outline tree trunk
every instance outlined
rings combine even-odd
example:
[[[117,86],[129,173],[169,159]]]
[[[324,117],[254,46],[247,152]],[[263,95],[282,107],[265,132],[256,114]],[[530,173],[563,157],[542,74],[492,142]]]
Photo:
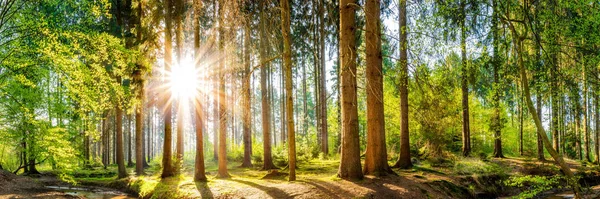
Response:
[[[502,89],[501,84],[499,80],[500,65],[499,48],[498,21],[496,3],[494,0],[493,5],[492,27],[493,41],[493,53],[494,53],[492,66],[493,68],[493,81],[494,81],[492,89],[493,91],[493,102],[492,102],[494,109],[494,115],[492,118],[492,128],[494,132],[494,157],[499,158],[504,158],[502,150],[502,139],[501,132],[504,125],[500,113],[500,100]]]
[[[220,102],[219,105],[219,113],[220,117],[219,134],[218,169],[217,178],[229,178],[230,176],[227,170],[227,147],[226,149],[227,141],[227,113],[225,105],[226,101],[226,95],[224,75],[226,75],[220,70],[219,70],[218,74],[220,91],[218,97]],[[225,37],[224,24],[224,0],[219,0],[219,40],[219,52],[224,53],[224,41]],[[219,62],[219,69],[225,69],[224,61],[222,58]]]
[[[260,80],[262,116],[263,145],[263,170],[277,169],[277,167],[273,164],[271,152],[271,109],[269,101],[269,94],[267,82],[267,71],[271,64],[265,62],[268,60],[267,48],[269,48],[267,41],[267,32],[268,22],[266,18],[264,13],[267,9],[263,7],[267,5],[265,2],[264,6],[260,7],[259,15],[260,19],[260,26],[259,30],[260,40],[260,55],[261,63]]]
[[[143,112],[145,88],[144,87],[144,83],[141,76],[141,71],[139,72],[136,71],[136,73],[134,76],[134,81],[138,81],[138,86],[139,86],[138,90],[137,97],[140,103],[135,108],[136,113],[135,114],[135,136],[136,170],[137,175],[141,175],[144,174],[143,159],[144,159],[143,154],[143,129],[144,117]]]
[[[468,99],[469,95],[468,86],[468,77],[466,47],[466,41],[467,35],[465,22],[466,24],[465,4],[464,0],[462,0],[461,3],[460,14],[461,18],[460,22],[461,34],[461,60],[462,65],[461,70],[461,79],[462,101],[462,114],[463,118],[462,127],[462,143],[463,145],[462,150],[462,154],[466,157],[470,155],[471,151],[470,129],[469,114],[469,104]]]
[[[523,118],[524,114],[523,103],[523,93],[521,89],[517,84],[517,88],[520,92],[518,106],[519,114],[518,112],[519,122],[519,152],[522,157],[524,155],[523,144]]]
[[[131,114],[128,114],[127,117],[127,133],[126,138],[127,142],[127,167],[131,167],[133,166],[132,151],[132,142],[133,134],[131,128]]]
[[[244,28],[244,70],[242,86],[242,102],[243,110],[242,114],[243,128],[244,159],[241,166],[248,168],[252,167],[251,157],[252,155],[252,148],[251,125],[251,119],[250,117],[252,113],[251,107],[250,96],[250,80],[251,74],[250,70],[251,66],[250,57],[250,49],[251,31],[250,29],[251,23],[246,22]]]
[[[103,113],[102,124],[102,132],[101,145],[102,161],[104,169],[107,169],[108,163],[108,149],[107,151],[108,145],[108,121],[107,123],[108,117],[108,111],[106,111]]]
[[[137,175],[143,175],[144,173],[143,159],[144,159],[142,151],[143,149],[142,145],[143,137],[143,124],[144,118],[143,111],[145,95],[145,82],[142,76],[145,70],[145,68],[140,64],[136,64],[136,69],[133,74],[133,80],[136,85],[137,92],[136,96],[139,103],[135,107],[135,157],[136,163],[135,163]],[[141,27],[144,16],[144,11],[143,13],[144,6],[143,1],[140,1],[138,7],[138,17],[139,17],[137,29],[137,40],[140,41],[142,40],[142,31]],[[165,37],[167,34],[165,32]],[[165,46],[166,49],[166,43]]]
[[[583,104],[583,117],[584,141],[585,157],[588,162],[591,162],[590,153],[590,135],[588,125],[589,121],[588,106],[588,95],[587,74],[585,62],[586,61],[583,61],[584,63],[582,67],[583,71],[583,99],[584,97]]]
[[[202,104],[200,101],[202,96],[198,96],[192,100],[194,104],[195,112],[195,122],[196,144],[196,149],[194,173],[194,181],[198,181],[203,182],[207,181],[205,173],[203,139],[204,131],[203,126],[204,128],[204,110]],[[193,24],[194,28],[194,59],[199,61],[201,57],[200,53],[200,26],[199,21],[201,10],[202,5],[202,1],[198,0],[193,0],[194,18]],[[201,67],[198,61],[195,61],[194,64],[195,64],[194,68],[197,70],[205,70],[205,68],[198,68]]]
[[[174,175],[174,171],[172,161],[172,107],[171,102],[169,99],[171,96],[171,92],[169,89],[165,89],[161,95],[164,108],[165,111],[164,116],[164,130],[163,157],[162,162],[163,164],[163,168],[161,176],[163,178],[169,177]],[[165,67],[164,71],[168,74],[171,70],[172,62],[172,41],[171,28],[172,0],[165,0],[165,6],[166,10],[165,19],[165,38],[164,67]],[[143,157],[139,160],[143,161]],[[140,135],[140,137],[144,135]]]
[[[400,102],[400,115],[401,119],[400,124],[400,154],[394,166],[394,167],[399,168],[406,169],[412,167],[410,151],[410,140],[408,118],[408,56],[407,52],[408,48],[407,35],[407,25],[406,0],[400,0],[399,9],[399,26],[401,31],[399,31],[400,58],[398,62],[400,66],[400,75],[399,73],[400,80],[399,84]]]
[[[289,181],[295,181],[296,179],[295,168],[296,170],[296,151],[295,134],[293,112],[293,91],[292,87],[293,82],[292,75],[291,46],[290,25],[290,0],[280,0],[282,10],[281,14],[282,20],[281,24],[284,50],[283,58],[285,73],[285,85],[286,107],[287,111],[286,112],[287,126],[288,140],[289,148],[288,146],[289,160]]]
[[[329,152],[328,134],[327,111],[327,101],[326,78],[325,51],[325,37],[324,24],[325,6],[322,1],[319,1],[319,30],[320,34],[319,39],[320,68],[319,77],[319,85],[320,117],[321,123],[320,133],[322,142],[321,143],[321,150],[326,156]]]
[[[581,124],[581,111],[578,109],[580,109],[579,106],[575,112],[575,128],[576,144],[577,156],[579,160],[583,160],[582,150],[581,141],[581,134],[580,130]],[[574,103],[578,103],[580,102],[576,102]]]
[[[600,113],[598,112],[600,109],[599,105],[598,101],[600,98],[597,93],[598,89],[598,79],[596,79],[596,85],[594,86],[594,90],[596,94],[594,96],[594,110],[595,116],[593,117],[597,120],[593,123],[596,124],[595,133],[595,137],[594,152],[596,152],[596,158],[595,160],[597,164],[600,164]],[[596,78],[598,78],[597,75]]]
[[[541,161],[545,161],[544,152],[544,146],[542,141],[542,137],[539,135],[537,135],[537,159]],[[540,93],[538,91],[536,98],[536,104],[537,116],[538,118],[542,118],[542,97]],[[524,84],[528,84],[526,83],[521,83]]]
[[[115,140],[116,138],[116,160],[118,167],[118,178],[124,178],[128,175],[125,167],[124,158],[123,136],[123,129],[122,125],[123,113],[121,106],[120,99],[117,99],[116,112],[116,135]],[[121,85],[121,78],[119,77],[117,79],[119,85]]]
[[[357,52],[356,51],[355,33],[356,29],[355,24],[356,9],[359,8],[353,0],[340,0],[340,53],[341,63],[340,78],[341,105],[342,109],[341,113],[342,121],[342,138],[341,159],[338,174],[339,177],[344,179],[359,180],[363,178],[363,174],[361,171],[360,150],[358,128],[357,95],[357,83],[355,74],[357,74],[356,63]]]
[[[183,132],[184,124],[184,119],[183,106],[184,100],[179,96],[174,96],[177,100],[176,99],[177,104],[176,129],[177,136],[176,143],[176,159],[175,170],[178,171],[181,169],[183,161],[184,149],[184,136]],[[184,4],[183,0],[175,0],[175,11],[174,15],[175,35],[176,44],[177,62],[176,62],[178,67],[182,67],[183,53],[183,27],[182,23],[184,12]]]
[[[367,142],[365,160],[365,164],[362,172],[366,175],[382,176],[393,173],[387,162],[387,154],[385,138],[385,122],[383,100],[383,80],[380,23],[380,4],[379,0],[367,0],[365,4],[366,32],[365,38],[366,46],[366,79],[367,107]]]

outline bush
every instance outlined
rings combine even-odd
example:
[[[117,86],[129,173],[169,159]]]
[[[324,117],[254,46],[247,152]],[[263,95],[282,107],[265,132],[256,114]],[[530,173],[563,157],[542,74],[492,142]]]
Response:
[[[563,188],[560,183],[564,181],[564,179],[562,176],[543,176],[527,175],[523,176],[513,176],[508,179],[503,183],[507,186],[521,188],[522,192],[514,198],[532,198],[541,193],[550,190],[554,188],[559,188],[559,189]]]

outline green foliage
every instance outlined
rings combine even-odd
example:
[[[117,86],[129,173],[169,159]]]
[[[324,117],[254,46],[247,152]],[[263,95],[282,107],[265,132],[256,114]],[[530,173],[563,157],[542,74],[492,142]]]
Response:
[[[564,177],[560,176],[544,176],[528,175],[523,176],[513,176],[504,182],[504,185],[519,188],[523,191],[521,193],[513,198],[533,198],[537,195],[543,192],[554,189],[561,189],[564,181]]]
[[[453,173],[460,175],[506,175],[506,169],[497,164],[492,162],[488,162],[473,158],[464,158],[455,162],[453,169]]]

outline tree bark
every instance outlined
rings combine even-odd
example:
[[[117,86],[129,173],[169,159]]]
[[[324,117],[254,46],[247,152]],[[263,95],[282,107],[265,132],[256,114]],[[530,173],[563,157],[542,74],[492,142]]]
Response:
[[[584,141],[585,157],[588,162],[591,162],[590,153],[590,138],[589,127],[588,122],[589,124],[588,103],[588,95],[587,74],[585,62],[585,61],[582,61],[585,63],[582,65],[583,75],[583,99],[584,97],[583,104],[583,117]]]
[[[204,128],[204,110],[201,102],[200,101],[202,96],[198,95],[193,100],[194,103],[195,115],[196,151],[195,159],[194,176],[194,181],[204,182],[208,180],[207,179],[205,173],[203,139],[204,131],[203,126]],[[194,20],[193,19],[194,33],[194,58],[195,60],[200,60],[201,56],[200,53],[200,26],[199,22],[202,4],[202,1],[198,0],[193,0]],[[202,70],[205,68],[198,68],[201,67],[198,61],[195,61],[194,63],[196,70]]]
[[[285,85],[286,107],[287,111],[286,112],[287,127],[288,139],[289,167],[289,181],[295,181],[296,179],[295,168],[296,170],[296,153],[295,134],[293,112],[293,91],[292,87],[293,82],[292,75],[291,46],[290,25],[290,0],[280,0],[282,10],[281,14],[282,22],[281,24],[284,50],[283,59],[284,63],[285,75]]]
[[[595,91],[594,98],[594,107],[595,117],[594,115],[595,121],[595,143],[594,148],[596,156],[595,157],[595,162],[600,165],[600,112],[599,105],[600,103],[598,101],[600,98],[598,95],[598,80],[599,78],[596,74],[596,83],[594,91]]]
[[[400,115],[401,119],[400,124],[400,154],[394,166],[394,167],[399,168],[406,169],[412,167],[410,151],[410,141],[408,117],[409,110],[408,109],[408,46],[407,37],[408,33],[407,29],[407,25],[406,0],[400,0],[399,11],[399,25],[400,29],[399,33],[400,56],[399,62],[400,68],[400,75],[399,73],[400,81],[399,89],[400,97]]]
[[[171,95],[171,91],[168,89],[162,90],[161,96],[165,112],[164,115],[164,130],[163,153],[163,157],[162,161],[163,165],[163,168],[161,176],[163,178],[170,177],[174,175],[174,171],[172,161],[172,107],[170,99]],[[172,0],[165,0],[165,7],[166,11],[165,18],[165,38],[164,67],[165,67],[164,71],[167,73],[171,71],[172,61],[172,41],[171,28]],[[140,160],[143,162],[143,156]]]
[[[493,108],[494,106],[492,121],[492,128],[494,132],[494,157],[499,158],[504,158],[502,150],[502,139],[501,132],[504,125],[500,113],[500,104],[502,88],[500,84],[499,78],[500,67],[499,46],[498,23],[497,10],[496,6],[496,1],[493,1],[493,13],[492,22],[493,46],[493,61],[492,65],[493,69],[493,88],[492,86],[493,94]]]
[[[367,142],[365,158],[365,164],[362,172],[366,175],[384,176],[393,172],[387,162],[387,154],[385,138],[385,122],[383,100],[383,80],[380,23],[380,0],[367,0],[365,4],[366,32],[365,38],[366,46],[366,79],[367,107]]]
[[[269,101],[269,94],[267,82],[267,71],[271,64],[265,62],[268,59],[267,48],[269,48],[267,41],[267,32],[268,22],[265,16],[266,8],[263,8],[268,4],[264,3],[259,12],[260,22],[259,34],[260,36],[260,58],[262,63],[260,74],[261,103],[262,111],[261,115],[262,117],[263,145],[263,170],[277,169],[277,167],[273,164],[271,150],[271,107]]]
[[[357,51],[356,53],[355,30],[356,32],[355,22],[356,10],[360,7],[352,0],[340,0],[339,10],[340,8],[340,54],[341,62],[340,79],[341,105],[342,109],[341,113],[342,119],[342,138],[341,159],[338,173],[338,177],[345,179],[355,180],[359,180],[363,178],[363,174],[361,171],[360,150],[358,130],[357,95],[357,83],[355,74],[357,74],[356,64]]]
[[[539,135],[537,135],[537,159],[541,161],[545,161],[544,152],[544,147],[542,139],[543,138]],[[538,91],[536,98],[536,103],[537,117],[541,119],[542,117],[542,97],[540,93]],[[527,83],[523,83],[521,84],[525,84]]]
[[[252,167],[251,157],[252,155],[252,147],[251,126],[251,122],[250,117],[252,113],[250,101],[250,79],[251,75],[250,70],[251,66],[250,57],[250,49],[251,31],[250,29],[251,23],[247,22],[244,25],[244,70],[242,86],[242,98],[243,113],[242,111],[243,131],[244,155],[241,167]],[[247,18],[245,19],[249,21],[251,19]]]
[[[144,173],[143,159],[144,159],[142,151],[143,149],[143,124],[144,118],[143,111],[145,95],[145,82],[142,76],[145,68],[140,64],[136,64],[136,69],[133,75],[133,80],[136,84],[137,91],[136,96],[139,103],[135,108],[135,157],[136,163],[135,163],[137,175],[143,175]],[[142,37],[142,33],[141,28],[142,24],[142,20],[144,17],[143,13],[144,6],[143,1],[140,1],[138,7],[138,17],[139,17],[137,29],[137,40],[141,41]]]
[[[227,111],[225,106],[226,100],[226,95],[224,75],[226,75],[220,70],[219,70],[218,74],[220,91],[218,97],[220,102],[219,105],[219,113],[220,117],[219,134],[218,169],[217,178],[229,178],[230,176],[227,170],[227,147],[226,149],[227,141]],[[219,30],[218,28],[219,36],[219,52],[224,54],[224,41],[225,37],[224,24],[224,13],[225,0],[219,0]],[[219,69],[225,69],[223,68],[225,67],[223,58],[219,62]]]
[[[468,99],[469,95],[468,86],[468,77],[466,47],[466,40],[467,36],[466,29],[466,25],[465,0],[462,0],[460,4],[460,14],[461,42],[460,40],[461,48],[461,60],[462,64],[461,71],[461,80],[462,102],[462,114],[463,118],[462,125],[462,154],[466,157],[470,155],[471,151],[470,129],[469,114],[469,104]]]
[[[124,178],[128,176],[127,172],[125,168],[124,157],[123,136],[123,129],[122,125],[123,113],[120,101],[122,100],[118,99],[117,98],[116,111],[116,129],[117,127],[116,134],[116,160],[118,167],[118,178]],[[119,85],[121,85],[121,78],[119,77],[117,79]]]
[[[322,1],[318,1],[319,3],[319,31],[320,35],[319,40],[320,67],[319,76],[319,93],[320,122],[321,126],[320,130],[321,140],[321,150],[326,156],[329,152],[328,132],[327,111],[327,91],[325,86],[326,84],[326,76],[325,53],[325,37],[324,24],[325,6]]]

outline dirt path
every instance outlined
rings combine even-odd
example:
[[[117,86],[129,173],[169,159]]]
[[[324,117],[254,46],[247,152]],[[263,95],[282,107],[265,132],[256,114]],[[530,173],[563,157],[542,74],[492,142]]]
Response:
[[[66,194],[65,193],[45,188],[44,183],[38,180],[37,181],[30,177],[18,176],[4,170],[0,170],[0,199],[7,198],[24,198],[59,199],[63,199],[78,198],[78,197]],[[43,178],[49,179],[51,177],[45,176],[40,177]]]

